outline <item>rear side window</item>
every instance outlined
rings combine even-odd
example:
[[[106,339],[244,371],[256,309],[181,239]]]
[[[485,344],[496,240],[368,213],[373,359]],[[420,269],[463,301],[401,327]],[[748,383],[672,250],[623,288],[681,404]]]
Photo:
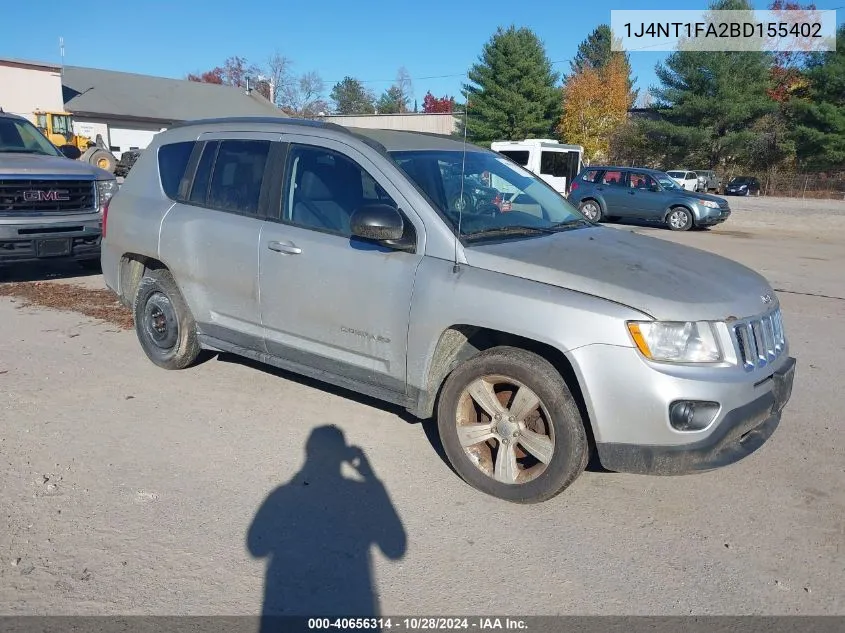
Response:
[[[221,142],[213,169],[207,203],[210,207],[253,215],[257,213],[265,168],[270,148],[270,141],[256,140],[227,140]]]
[[[158,151],[158,162],[160,178],[163,190],[169,199],[177,199],[180,184],[184,176],[190,157],[195,145],[195,141],[166,144],[160,147]]]
[[[529,151],[507,150],[498,152],[500,153],[516,163],[524,167],[528,165],[529,159]]]

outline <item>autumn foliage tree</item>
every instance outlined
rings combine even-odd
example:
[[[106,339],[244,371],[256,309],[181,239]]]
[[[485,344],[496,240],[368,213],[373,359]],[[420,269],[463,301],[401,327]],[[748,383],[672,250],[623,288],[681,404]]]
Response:
[[[444,96],[439,98],[434,96],[429,90],[425,96],[423,102],[423,113],[449,113],[453,112],[455,104],[454,98],[449,96]]]
[[[564,84],[563,95],[563,114],[558,124],[557,131],[565,142],[583,145],[585,160],[590,161],[607,157],[611,139],[616,129],[626,121],[628,108],[630,107],[629,74],[626,60],[621,56],[616,56],[608,61],[603,67],[597,68],[586,66],[569,76]]]
[[[245,86],[247,77],[255,78],[260,73],[260,69],[256,65],[250,64],[246,58],[238,56],[232,56],[225,60],[223,66],[216,67],[208,71],[188,74],[186,78],[191,81],[216,84],[229,85],[237,87],[241,87]]]
[[[773,63],[770,71],[772,84],[768,91],[770,98],[783,105],[797,92],[808,85],[802,69],[807,57],[807,53],[803,51],[794,51],[778,51],[773,54]],[[800,3],[783,0],[775,0],[768,6],[769,10],[779,13],[783,21],[787,23],[802,20],[810,23],[816,9],[815,4],[800,5]],[[793,12],[788,14],[783,11]]]

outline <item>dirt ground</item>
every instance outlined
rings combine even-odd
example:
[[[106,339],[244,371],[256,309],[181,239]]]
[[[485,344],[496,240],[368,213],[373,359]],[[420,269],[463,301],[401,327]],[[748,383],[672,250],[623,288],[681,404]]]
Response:
[[[433,429],[387,405],[223,354],[181,373],[158,369],[140,352],[128,312],[104,292],[100,275],[85,275],[74,266],[5,271],[0,300],[0,614],[259,614],[264,604],[321,612],[331,607],[407,615],[470,614],[845,614],[845,435],[841,388],[845,378],[845,203],[730,198],[735,213],[724,226],[681,234],[651,227],[616,225],[725,255],[761,271],[779,292],[798,370],[792,399],[778,431],[762,449],[742,462],[714,472],[684,477],[650,477],[590,471],[552,502],[525,508],[490,499],[463,484],[442,461]],[[367,460],[357,473],[343,463],[357,446]]]

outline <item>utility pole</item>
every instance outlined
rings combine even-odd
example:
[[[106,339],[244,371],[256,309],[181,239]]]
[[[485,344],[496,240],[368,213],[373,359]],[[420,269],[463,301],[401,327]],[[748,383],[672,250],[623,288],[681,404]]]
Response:
[[[60,56],[61,63],[60,64],[60,73],[63,80],[64,61],[65,55],[65,50],[64,39],[61,35],[59,38]]]

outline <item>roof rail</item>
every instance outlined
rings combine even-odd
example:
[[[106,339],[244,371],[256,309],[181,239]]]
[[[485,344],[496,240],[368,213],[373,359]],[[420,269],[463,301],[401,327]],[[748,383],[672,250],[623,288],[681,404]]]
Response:
[[[173,125],[170,129],[211,124],[243,123],[260,124],[278,124],[329,129],[350,134],[352,133],[346,128],[334,123],[282,116],[256,116],[252,117],[227,117],[200,119],[180,122]]]

